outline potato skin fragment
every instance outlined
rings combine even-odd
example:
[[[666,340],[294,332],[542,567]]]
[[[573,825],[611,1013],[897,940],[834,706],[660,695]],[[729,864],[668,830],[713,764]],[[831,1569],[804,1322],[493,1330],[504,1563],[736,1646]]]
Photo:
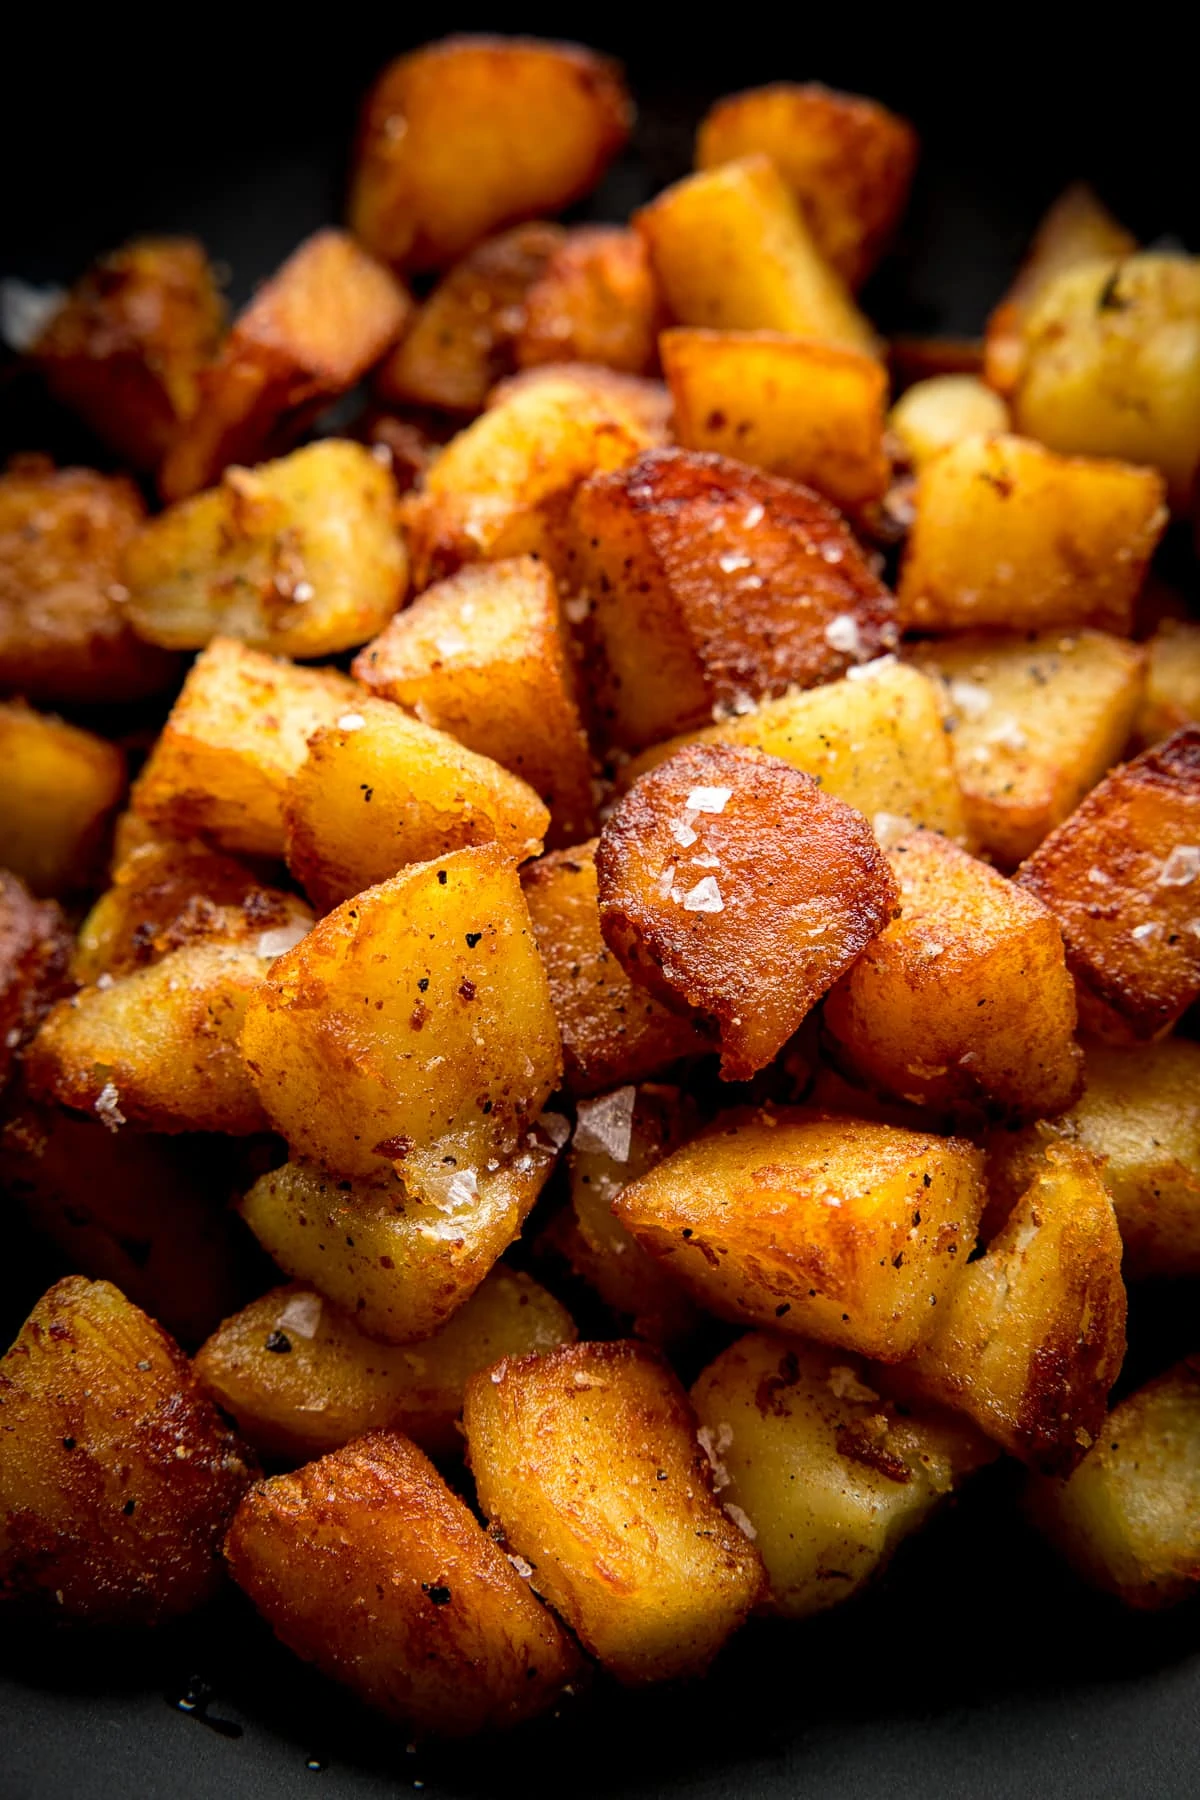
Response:
[[[5,1087],[20,1046],[31,1037],[51,1004],[68,990],[72,936],[60,908],[52,901],[35,901],[19,878],[0,868],[0,1092]]]

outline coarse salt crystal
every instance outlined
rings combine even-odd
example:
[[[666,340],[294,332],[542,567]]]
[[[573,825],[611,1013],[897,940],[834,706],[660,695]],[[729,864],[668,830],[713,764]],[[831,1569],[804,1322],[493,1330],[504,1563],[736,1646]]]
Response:
[[[8,1031],[5,1037],[5,1047],[8,1049],[13,1049],[17,1047],[21,1040],[21,1034],[20,1029],[14,1027]]]
[[[1028,737],[1015,720],[1010,717],[1002,720],[987,733],[987,743],[1016,752],[1024,751],[1028,746]]]
[[[571,1135],[570,1121],[564,1115],[554,1112],[543,1112],[539,1117],[537,1123],[556,1149],[561,1149]]]
[[[633,1114],[637,1096],[636,1086],[629,1085],[597,1098],[578,1102],[574,1142],[576,1150],[603,1153],[619,1164],[628,1161],[631,1146]]]
[[[454,656],[464,652],[469,648],[466,638],[459,633],[451,632],[446,632],[434,639],[434,646],[440,656],[447,657]]]
[[[724,1510],[732,1521],[749,1541],[754,1542],[757,1537],[756,1529],[743,1509],[732,1503],[725,1503]]]
[[[311,602],[315,595],[315,589],[312,583],[303,579],[293,584],[291,594],[292,604],[303,605]]]
[[[107,971],[103,971],[97,978],[95,985],[100,990],[106,990],[113,986],[113,977],[111,973]]]
[[[743,526],[747,529],[753,529],[759,525],[765,515],[765,509],[761,504],[755,503],[747,511],[743,519]]]
[[[670,829],[672,838],[683,848],[687,848],[697,841],[697,834],[687,818],[673,822]]]
[[[311,1340],[320,1328],[323,1310],[323,1303],[320,1295],[309,1292],[291,1296],[279,1317],[278,1324],[281,1329],[292,1332],[299,1337]]]
[[[339,717],[336,722],[338,727],[345,731],[355,731],[364,727],[366,722],[364,716],[357,712],[347,712]]]
[[[715,914],[724,910],[724,903],[716,879],[710,875],[704,877],[685,893],[682,902],[684,909],[690,912]]]
[[[836,545],[826,545],[821,552],[821,557],[827,564],[834,565],[840,564],[844,560],[845,552],[843,547]]]
[[[861,654],[862,647],[862,639],[857,620],[850,613],[841,613],[829,620],[824,629],[824,639],[834,650],[853,655]]]
[[[1200,846],[1190,845],[1176,845],[1164,861],[1156,882],[1159,887],[1186,887],[1200,874]]]
[[[753,567],[753,558],[739,553],[725,554],[718,558],[718,566],[723,573],[730,574]]]
[[[905,816],[884,812],[879,812],[874,815],[872,825],[873,833],[883,849],[889,848],[901,839],[911,834],[915,828],[912,821]]]
[[[569,622],[576,625],[584,623],[588,616],[590,609],[590,602],[586,596],[571,596],[563,604],[564,612]]]
[[[860,1381],[852,1368],[846,1365],[837,1365],[830,1369],[828,1386],[836,1398],[868,1403],[878,1402],[880,1395]]]
[[[110,1080],[105,1083],[96,1099],[93,1109],[107,1129],[115,1133],[126,1121],[125,1115],[120,1111],[118,1090]]]
[[[1110,885],[1111,877],[1099,867],[1093,866],[1088,869],[1086,878],[1091,884],[1099,886]]]
[[[1162,924],[1156,921],[1147,921],[1133,928],[1130,935],[1136,942],[1143,943],[1148,942],[1160,935],[1162,930]]]
[[[39,288],[16,277],[0,280],[0,335],[13,351],[22,354],[30,348],[66,299],[65,290],[53,287]]]
[[[732,795],[732,790],[728,788],[710,787],[697,787],[692,790],[687,799],[686,806],[689,811],[715,815],[721,814]]]
[[[473,1169],[456,1169],[447,1187],[447,1199],[452,1204],[465,1204],[476,1196],[478,1189],[477,1177]]]
[[[706,851],[697,854],[689,860],[696,866],[714,869],[720,867],[720,862],[718,857]]]
[[[665,899],[671,897],[677,871],[675,863],[671,863],[664,868],[657,884],[659,896]]]
[[[291,949],[308,935],[309,927],[307,923],[297,919],[287,924],[271,929],[260,934],[256,944],[256,953],[261,958],[276,958]]]
[[[846,672],[846,679],[861,680],[869,679],[879,675],[886,669],[895,664],[896,660],[895,654],[889,653],[869,662],[851,667]]]
[[[948,690],[951,703],[967,719],[974,720],[983,716],[989,709],[992,703],[992,697],[986,688],[964,678],[957,678],[950,681]]]
[[[533,1572],[533,1566],[521,1556],[513,1553],[508,1553],[508,1559],[518,1576],[525,1580],[531,1579]]]

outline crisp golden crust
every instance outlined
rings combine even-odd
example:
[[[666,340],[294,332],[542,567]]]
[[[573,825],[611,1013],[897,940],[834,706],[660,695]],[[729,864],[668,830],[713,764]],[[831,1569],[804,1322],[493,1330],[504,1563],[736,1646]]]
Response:
[[[656,366],[658,328],[662,320],[662,307],[644,241],[634,230],[605,226],[583,226],[566,233],[528,289],[515,345],[517,363],[523,368],[562,362],[577,362],[608,367],[635,376],[650,375]]]
[[[35,902],[19,879],[0,868],[0,1091],[6,1084],[19,1048],[32,1036],[49,1006],[68,990],[72,937],[60,908],[52,901]]]

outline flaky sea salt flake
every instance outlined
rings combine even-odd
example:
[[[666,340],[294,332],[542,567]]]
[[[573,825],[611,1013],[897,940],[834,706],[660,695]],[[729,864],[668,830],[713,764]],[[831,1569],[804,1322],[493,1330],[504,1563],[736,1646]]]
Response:
[[[1156,882],[1157,886],[1167,888],[1188,886],[1200,873],[1200,845],[1176,845],[1163,863]]]
[[[732,789],[717,787],[696,787],[689,794],[686,802],[687,810],[694,812],[715,815],[721,814],[732,795]]]
[[[685,911],[700,913],[721,913],[724,909],[724,902],[716,879],[710,875],[704,877],[684,895],[682,902]]]
[[[620,1164],[628,1161],[631,1146],[633,1114],[637,1096],[636,1086],[628,1085],[596,1099],[579,1101],[574,1142],[575,1150],[602,1153]]]

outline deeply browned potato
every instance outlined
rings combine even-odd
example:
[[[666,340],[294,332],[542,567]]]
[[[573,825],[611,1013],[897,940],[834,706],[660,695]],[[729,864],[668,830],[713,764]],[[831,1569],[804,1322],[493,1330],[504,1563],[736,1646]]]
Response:
[[[253,1489],[235,1515],[225,1548],[232,1574],[288,1648],[389,1716],[447,1735],[464,1735],[488,1726],[512,1725],[548,1706],[580,1660],[570,1641],[418,1448],[397,1433],[378,1430],[294,1474],[277,1476]]]
[[[375,1428],[390,1427],[415,1440],[428,1454],[450,1457],[463,1447],[457,1424],[467,1377],[501,1359],[549,1350],[577,1336],[567,1311],[530,1277],[499,1266],[440,1332],[410,1347],[387,1346],[365,1336],[348,1317],[328,1307],[314,1289],[296,1286],[278,1288],[224,1321],[200,1350],[193,1365],[199,1381],[260,1453],[302,1460],[324,1454]]]
[[[532,1569],[531,1582],[567,1620],[588,1650],[623,1682],[637,1683],[702,1671],[759,1597],[763,1567],[749,1540],[716,1501],[686,1395],[666,1365],[644,1346],[627,1341],[574,1345],[542,1356],[504,1362],[468,1381],[464,1414],[470,1462],[483,1510]]]
[[[888,858],[899,885],[900,914],[868,947],[827,998],[823,1017],[862,1077],[907,1100],[942,1107],[966,1103],[1027,1118],[1061,1112],[1077,1097],[1082,1081],[1082,1056],[1074,1041],[1077,1003],[1055,917],[1029,894],[936,834],[921,831],[894,845]]]
[[[1148,656],[1145,691],[1137,722],[1137,737],[1142,744],[1151,745],[1160,742],[1182,726],[1200,723],[1200,625],[1169,618],[1161,622],[1146,647]]]
[[[634,114],[618,64],[578,46],[523,38],[456,36],[424,47],[390,62],[375,83],[364,108],[349,207],[350,226],[375,253],[390,262],[421,269],[446,266],[503,225],[556,212],[588,191],[626,140]]]
[[[863,816],[822,792],[815,782],[779,760],[729,745],[691,745],[639,779],[604,826],[596,858],[602,931],[629,974],[678,1007],[689,1006],[717,1023],[725,1079],[745,1079],[772,1060],[811,1008],[886,924],[895,909],[896,884]]]
[[[18,876],[39,896],[63,895],[87,886],[103,864],[111,819],[126,787],[126,760],[121,750],[107,740],[14,701],[0,704],[0,767],[5,775],[0,786],[0,865]]]
[[[68,987],[72,937],[59,907],[51,901],[36,902],[19,879],[0,867],[0,1091],[6,1085],[16,1053],[33,1034],[46,1010]]]
[[[123,460],[142,470],[152,471],[197,408],[202,371],[218,349],[226,309],[202,244],[190,238],[141,238],[101,257],[89,268],[35,342],[30,353],[58,400],[75,410]]]
[[[42,702],[116,702],[140,698],[170,684],[176,659],[136,638],[120,605],[125,592],[120,583],[123,553],[145,514],[135,486],[123,477],[105,477],[84,469],[54,470],[29,461],[0,476],[0,689]]]
[[[794,193],[821,253],[852,287],[860,286],[886,248],[903,212],[917,158],[917,137],[909,123],[873,100],[834,91],[817,83],[799,84],[781,82],[723,98],[711,109],[699,127],[696,144],[696,166],[704,169],[756,153],[769,154]]]
[[[968,1143],[873,1123],[796,1111],[730,1114],[622,1191],[613,1206],[618,1218],[706,1306],[728,1317],[830,1342],[889,1363],[910,1356],[931,1336],[969,1256],[984,1201],[981,1154]]]
[[[220,1545],[227,1523],[254,1471],[249,1459],[198,1387],[185,1359],[165,1333],[109,1284],[72,1277],[57,1284],[41,1299],[0,1366],[0,1601],[31,1603],[59,1618],[99,1625],[152,1625],[195,1608],[210,1596],[220,1581]]]
[[[177,434],[160,469],[159,482],[164,499],[175,502],[213,484],[229,465],[255,463],[291,447],[327,402],[351,387],[376,363],[407,324],[412,302],[403,287],[346,233],[324,229],[302,243],[238,316],[215,361],[201,374],[198,404],[182,431]]]
[[[749,468],[725,457],[664,449],[644,455],[626,469],[594,476],[579,488],[572,510],[575,546],[573,578],[593,599],[593,622],[606,664],[599,700],[605,722],[615,742],[635,749],[711,719],[714,706],[727,707],[827,681],[895,644],[894,602],[833,507],[809,490]]]
[[[1068,962],[1083,995],[1100,1003],[1117,1035],[1145,1039],[1164,1034],[1200,993],[1200,911],[1196,902],[1200,877],[1200,727],[1191,726],[1107,776],[1022,867],[1016,878],[1051,909],[1063,930]],[[1085,1014],[1085,1025],[1094,1026],[1095,1014]]]
[[[644,240],[633,230],[608,226],[582,226],[566,234],[528,290],[515,346],[518,365],[524,368],[550,363],[575,361],[609,367],[635,375],[648,374],[656,364],[656,344],[661,305]]]

